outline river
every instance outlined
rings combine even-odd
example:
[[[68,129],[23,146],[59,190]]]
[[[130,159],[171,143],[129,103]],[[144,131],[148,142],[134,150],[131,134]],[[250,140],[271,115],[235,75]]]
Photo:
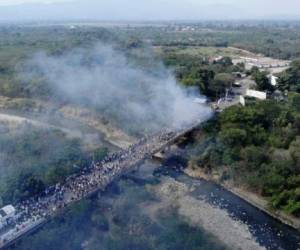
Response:
[[[180,169],[185,165],[186,161],[179,156],[172,156],[165,163],[151,162],[145,162],[137,170],[113,183],[104,192],[100,192],[89,199],[83,201],[71,207],[63,214],[54,219],[36,232],[23,238],[11,249],[41,249],[45,250],[56,249],[173,249],[273,249],[285,249],[289,250],[300,249],[300,233],[282,224],[219,186],[207,181],[194,179],[182,173]]]

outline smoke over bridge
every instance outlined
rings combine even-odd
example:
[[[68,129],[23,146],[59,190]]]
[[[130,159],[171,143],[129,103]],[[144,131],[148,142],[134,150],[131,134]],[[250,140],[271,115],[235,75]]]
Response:
[[[139,65],[125,55],[125,52],[121,52],[108,45],[98,44],[91,49],[75,49],[62,56],[49,56],[44,53],[37,54],[30,62],[31,68],[37,69],[32,72],[26,72],[27,76],[32,77],[36,77],[37,71],[49,85],[50,89],[55,95],[79,104],[89,105],[95,108],[110,119],[114,120],[117,125],[129,131],[135,132],[156,131],[165,126],[173,127],[177,128],[196,119],[206,119],[210,114],[209,108],[202,107],[193,101],[195,97],[199,97],[198,91],[193,91],[182,88],[176,81],[174,77],[161,63],[154,60],[152,56],[147,55],[151,66],[147,67]]]
[[[201,121],[208,118],[210,114],[210,109],[195,102],[194,98],[199,96],[189,89],[180,87],[170,72],[154,60],[146,62],[152,65],[146,68],[142,62],[138,67],[134,62],[137,58],[129,60],[125,54],[118,51],[109,46],[98,45],[91,49],[77,49],[60,56],[49,56],[44,53],[37,54],[28,65],[31,70],[24,73],[30,79],[42,79],[48,86],[51,92],[49,96],[81,105],[86,105],[95,109],[117,123],[119,127],[123,127],[134,132],[148,132],[161,131],[144,137],[128,148],[109,155],[101,162],[93,162],[81,170],[81,172],[68,177],[65,181],[54,186],[46,188],[40,196],[33,197],[16,204],[16,227],[0,237],[0,248],[7,246],[12,243],[24,234],[43,224],[50,218],[69,205],[84,198],[105,187],[118,177],[131,170],[145,160],[166,147],[195,126]],[[166,126],[171,129],[161,129]]]

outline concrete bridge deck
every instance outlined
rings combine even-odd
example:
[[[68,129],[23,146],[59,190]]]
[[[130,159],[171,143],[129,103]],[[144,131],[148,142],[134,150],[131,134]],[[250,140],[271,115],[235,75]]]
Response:
[[[111,155],[102,162],[94,164],[86,170],[82,171],[80,175],[68,177],[64,184],[59,184],[51,188],[55,191],[47,193],[39,197],[35,197],[16,205],[17,213],[15,226],[4,234],[0,235],[0,249],[6,248],[14,243],[23,236],[41,226],[54,216],[63,211],[64,208],[105,188],[110,183],[124,174],[132,170],[148,158],[161,151],[173,143],[178,139],[198,126],[198,123],[181,129],[175,130],[166,130],[156,134],[144,138],[127,149]]]

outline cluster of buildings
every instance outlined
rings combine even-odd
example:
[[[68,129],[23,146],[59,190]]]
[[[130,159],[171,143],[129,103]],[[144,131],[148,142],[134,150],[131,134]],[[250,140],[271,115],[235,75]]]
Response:
[[[261,100],[265,100],[269,97],[269,93],[267,91],[263,91],[255,90],[256,85],[255,81],[251,79],[251,77],[242,72],[234,72],[233,74],[237,80],[233,84],[231,90],[227,91],[225,98],[221,98],[216,105],[215,109],[221,109],[238,103],[246,107],[247,102],[252,99]],[[270,84],[274,87],[278,86],[279,77],[277,77],[275,73],[270,72],[267,76]],[[286,97],[281,91],[277,90],[271,95],[278,100],[284,100]],[[214,60],[222,60],[218,58],[220,57],[215,57]],[[229,92],[235,96],[231,97],[230,96]]]

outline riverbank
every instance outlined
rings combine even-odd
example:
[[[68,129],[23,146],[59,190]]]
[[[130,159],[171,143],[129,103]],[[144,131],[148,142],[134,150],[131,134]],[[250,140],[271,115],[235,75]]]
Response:
[[[222,182],[220,179],[220,175],[216,172],[206,173],[204,170],[190,162],[188,166],[184,172],[190,177],[198,179],[202,179],[213,182],[221,186],[230,192],[257,208],[271,216],[273,218],[299,231],[300,231],[300,219],[293,216],[288,215],[280,211],[276,211],[270,208],[266,199],[254,193],[249,191],[242,187],[237,186],[231,181]]]
[[[249,231],[249,227],[238,219],[233,219],[228,213],[228,212],[215,206],[210,204],[204,200],[199,198],[199,199],[194,198],[191,194],[197,187],[189,187],[184,183],[180,182],[168,177],[164,177],[160,185],[153,187],[153,191],[156,195],[163,203],[165,207],[170,207],[168,206],[176,207],[178,214],[184,218],[191,225],[204,228],[204,230],[211,233],[227,246],[231,249],[260,250],[266,249],[257,242]],[[152,213],[153,209],[151,209]]]

